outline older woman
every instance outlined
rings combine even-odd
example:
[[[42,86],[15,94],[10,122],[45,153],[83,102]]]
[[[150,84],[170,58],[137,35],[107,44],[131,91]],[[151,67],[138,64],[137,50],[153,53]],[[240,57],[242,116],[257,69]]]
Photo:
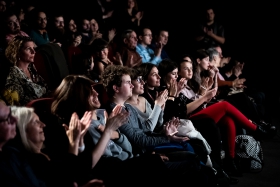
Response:
[[[25,105],[32,100],[40,98],[44,96],[48,93],[48,89],[43,79],[37,72],[35,67],[33,63],[35,54],[35,45],[32,39],[28,37],[17,36],[11,41],[6,49],[5,54],[7,58],[13,65],[10,69],[9,75],[7,77],[4,89],[2,92],[2,96],[5,100],[7,104],[12,105],[18,105],[22,106]]]
[[[12,106],[11,111],[12,115],[18,119],[17,125],[18,133],[19,131],[18,138],[20,141],[14,143],[16,147],[22,145],[23,149],[34,172],[39,179],[43,181],[49,186],[73,186],[74,182],[81,179],[82,167],[80,167],[79,161],[77,156],[80,142],[88,128],[91,117],[91,113],[86,112],[83,119],[79,119],[77,114],[73,113],[70,120],[69,127],[65,125],[66,129],[66,133],[68,137],[69,141],[69,153],[64,155],[60,158],[61,157],[52,158],[48,155],[44,153],[43,149],[43,145],[45,138],[44,134],[44,130],[45,124],[41,122],[39,118],[32,108],[22,107],[18,107]]]

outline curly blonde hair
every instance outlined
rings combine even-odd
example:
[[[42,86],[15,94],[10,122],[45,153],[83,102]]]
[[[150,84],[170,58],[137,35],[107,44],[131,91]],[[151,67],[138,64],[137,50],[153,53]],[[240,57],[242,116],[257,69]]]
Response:
[[[24,45],[27,41],[28,42],[32,41],[33,42],[32,38],[24,36],[17,36],[12,40],[10,41],[5,51],[5,55],[8,60],[14,65],[15,65],[19,58],[19,54],[20,50]]]

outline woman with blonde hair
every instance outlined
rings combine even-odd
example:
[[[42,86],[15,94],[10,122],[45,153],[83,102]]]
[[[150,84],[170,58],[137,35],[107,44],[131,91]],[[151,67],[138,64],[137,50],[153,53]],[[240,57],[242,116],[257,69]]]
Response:
[[[30,37],[17,36],[11,41],[5,51],[6,58],[11,62],[13,66],[10,69],[8,76],[7,76],[4,88],[1,93],[2,97],[8,105],[17,105],[21,106],[25,105],[32,100],[40,98],[47,95],[48,91],[47,86],[42,77],[38,74],[36,69],[33,63],[36,51],[35,50],[35,44]]]

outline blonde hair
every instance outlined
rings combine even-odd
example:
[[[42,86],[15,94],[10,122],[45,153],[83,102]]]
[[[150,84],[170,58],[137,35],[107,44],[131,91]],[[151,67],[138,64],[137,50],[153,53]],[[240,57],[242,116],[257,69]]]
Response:
[[[34,115],[34,110],[33,108],[23,107],[11,106],[11,111],[13,116],[17,118],[17,128],[18,128],[22,143],[26,150],[30,151],[31,152],[35,152],[36,149],[32,142],[27,139],[26,131],[27,127],[27,126],[31,121]]]
[[[32,38],[23,36],[17,36],[10,41],[5,51],[5,55],[8,60],[14,65],[16,65],[16,64],[19,59],[19,54],[20,50],[26,42],[33,41]]]

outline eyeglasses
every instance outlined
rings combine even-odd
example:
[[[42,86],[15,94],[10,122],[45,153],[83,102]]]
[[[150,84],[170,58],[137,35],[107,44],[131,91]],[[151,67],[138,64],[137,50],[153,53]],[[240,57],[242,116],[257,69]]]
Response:
[[[139,83],[140,83],[144,82],[142,78],[142,76],[138,76],[140,77],[137,77],[136,81]]]
[[[11,113],[11,109],[10,107],[10,112],[7,117],[6,119],[2,119],[0,120],[0,124],[3,123],[7,122],[9,125],[12,121],[13,119],[14,121],[14,118]]]

